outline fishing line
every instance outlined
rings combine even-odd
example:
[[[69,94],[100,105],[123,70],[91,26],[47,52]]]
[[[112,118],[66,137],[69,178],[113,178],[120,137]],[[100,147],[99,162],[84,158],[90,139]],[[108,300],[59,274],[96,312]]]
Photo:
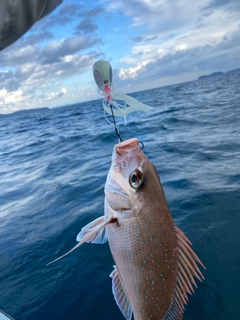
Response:
[[[107,122],[114,126],[117,137],[118,137],[119,143],[123,141],[116,123],[115,116],[123,116],[126,124],[126,114],[139,110],[140,110],[145,112],[153,108],[149,106],[140,102],[134,98],[123,94],[120,90],[116,90],[113,86],[112,79],[112,68],[109,62],[102,60],[98,60],[93,66],[93,75],[96,83],[99,89],[99,93],[104,96],[102,104],[104,111],[104,115]],[[90,10],[93,27],[93,33],[95,38],[97,39],[96,25],[94,20],[93,9]],[[106,116],[105,111],[111,115],[113,123],[108,120]],[[98,41],[96,42],[98,49],[98,54],[102,55]],[[143,151],[144,146],[143,142],[139,142]],[[125,102],[123,103],[118,103],[118,100]]]
[[[109,108],[110,106],[113,122],[113,123],[111,122],[107,119],[105,111],[104,112],[105,120],[106,118],[107,122],[115,127],[115,131],[117,136],[119,140],[119,142],[122,142],[123,141],[120,135],[120,132],[116,124],[113,108],[111,104],[109,104]],[[94,22],[93,10],[91,8],[91,15],[93,23],[94,32],[94,36],[97,38],[96,26]],[[100,54],[104,54],[102,53],[101,52],[100,47],[98,42],[96,43],[97,45],[99,55]]]
[[[95,134],[99,141],[106,156],[111,159],[111,156],[110,158],[109,154],[106,149],[105,149],[100,137],[100,135],[96,128],[94,128]],[[82,100],[82,97],[74,80],[72,76],[70,76],[70,77],[75,88],[78,94],[80,99]],[[55,38],[54,40],[56,45],[57,45],[57,42]],[[98,46],[98,48],[100,54],[100,49]],[[95,30],[95,24],[94,26],[94,32]]]
[[[110,106],[111,110],[112,110],[112,114],[113,120],[114,123],[113,123],[110,121],[108,119],[106,115],[105,109],[104,112],[104,116],[107,122],[112,126],[114,126],[116,133],[119,139],[119,142],[122,142],[123,141],[120,135],[120,132],[116,124],[114,115],[112,106]]]
[[[111,162],[111,157],[108,153],[100,137],[100,135],[97,129],[95,129],[95,133],[97,137],[98,138],[103,150],[104,150],[105,154],[110,160]]]
[[[113,124],[115,128],[115,130],[119,140],[121,140],[118,142],[122,142],[123,141],[120,135],[120,133],[118,128],[116,124],[115,118],[112,106],[110,103],[110,108],[112,113],[113,123]]]
[[[93,10],[91,8],[91,12],[90,10],[93,22],[94,34],[94,35],[97,39],[96,26],[94,22]],[[101,54],[99,43],[98,42],[96,43],[98,48],[98,53]]]
[[[70,77],[76,89],[76,91],[77,91],[80,98],[81,100],[81,96],[79,92],[75,82],[72,77],[71,75]]]

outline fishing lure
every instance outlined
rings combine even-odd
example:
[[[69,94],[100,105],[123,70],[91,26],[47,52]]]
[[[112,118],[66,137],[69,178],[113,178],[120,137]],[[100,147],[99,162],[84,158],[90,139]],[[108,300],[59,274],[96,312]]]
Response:
[[[96,83],[99,89],[99,93],[104,96],[102,103],[104,110],[108,113],[115,116],[123,116],[126,125],[126,116],[131,113],[137,111],[142,111],[147,112],[154,108],[143,103],[132,97],[125,94],[118,89],[113,87],[112,78],[112,68],[109,62],[104,60],[98,60],[93,66],[93,75]]]

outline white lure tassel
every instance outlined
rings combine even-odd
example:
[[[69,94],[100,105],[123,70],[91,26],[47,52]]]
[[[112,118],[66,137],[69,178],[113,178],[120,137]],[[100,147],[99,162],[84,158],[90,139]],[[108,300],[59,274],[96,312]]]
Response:
[[[110,103],[114,108],[114,115],[117,116],[123,116],[126,125],[126,116],[131,113],[136,111],[140,111],[147,112],[154,108],[143,103],[132,97],[125,94],[120,91],[115,91],[117,92],[111,95],[112,100],[110,102],[106,99],[104,99],[103,104],[104,109],[107,113],[111,114]],[[120,103],[115,100],[120,100],[124,103]]]
[[[111,105],[113,109],[114,116],[123,116],[126,125],[126,116],[131,113],[137,111],[142,111],[147,112],[154,108],[141,102],[134,98],[123,93],[119,90],[114,88],[112,85],[112,70],[111,66],[108,61],[100,60],[93,65],[93,73],[95,81],[100,90],[99,91],[100,94],[104,95],[103,106],[104,110],[112,116],[112,112],[110,106]]]

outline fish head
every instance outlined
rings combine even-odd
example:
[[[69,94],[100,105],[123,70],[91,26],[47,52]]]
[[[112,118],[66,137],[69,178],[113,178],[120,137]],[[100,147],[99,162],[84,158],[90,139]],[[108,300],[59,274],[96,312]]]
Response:
[[[148,205],[148,208],[151,208],[153,204],[152,200],[156,195],[156,190],[162,189],[158,173],[156,168],[149,160],[142,151],[136,138],[134,138],[115,145],[113,151],[111,167],[109,171],[105,188],[105,192],[107,203],[115,212],[122,213],[131,211],[133,214],[140,211],[141,207]]]

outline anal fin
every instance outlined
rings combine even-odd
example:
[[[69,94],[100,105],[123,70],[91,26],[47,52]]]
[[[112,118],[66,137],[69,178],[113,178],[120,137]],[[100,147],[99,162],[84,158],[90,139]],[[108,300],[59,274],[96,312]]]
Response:
[[[112,291],[116,302],[119,308],[123,314],[126,320],[131,320],[132,318],[132,308],[130,303],[128,299],[122,286],[120,278],[117,267],[115,266],[114,265],[114,269],[110,275],[110,276],[112,279]]]

